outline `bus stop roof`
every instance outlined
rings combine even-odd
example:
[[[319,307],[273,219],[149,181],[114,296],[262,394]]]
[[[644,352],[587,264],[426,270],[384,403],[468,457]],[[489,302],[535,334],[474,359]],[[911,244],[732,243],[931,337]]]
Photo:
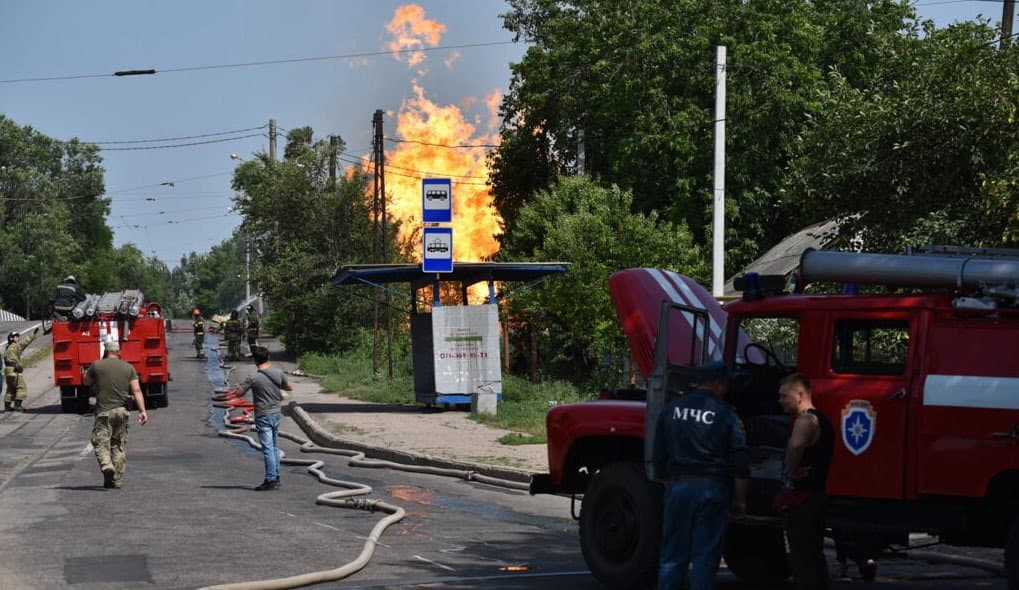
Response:
[[[335,286],[364,284],[375,285],[394,283],[410,283],[413,289],[417,289],[438,282],[458,282],[468,285],[487,281],[510,282],[533,282],[554,274],[562,273],[567,270],[568,263],[560,262],[454,262],[452,273],[427,273],[422,270],[420,263],[347,265],[340,267],[329,281]]]

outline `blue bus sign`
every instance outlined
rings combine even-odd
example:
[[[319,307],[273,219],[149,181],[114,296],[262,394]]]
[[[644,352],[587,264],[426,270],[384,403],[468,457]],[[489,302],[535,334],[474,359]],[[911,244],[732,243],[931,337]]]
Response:
[[[425,178],[422,183],[423,223],[452,223],[452,184],[450,179],[441,179]]]

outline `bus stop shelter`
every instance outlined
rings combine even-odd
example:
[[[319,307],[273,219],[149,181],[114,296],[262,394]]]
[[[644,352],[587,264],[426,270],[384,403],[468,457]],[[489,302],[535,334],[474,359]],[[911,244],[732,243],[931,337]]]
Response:
[[[409,310],[415,393],[417,401],[426,404],[471,404],[471,393],[437,393],[436,384],[432,313],[419,303],[427,302],[432,310],[442,306],[440,295],[444,292],[460,293],[460,301],[466,302],[469,287],[481,283],[487,284],[488,290],[484,305],[497,305],[499,301],[530,288],[567,269],[567,263],[555,262],[516,263],[512,262],[454,262],[452,273],[425,273],[419,264],[386,264],[350,265],[339,268],[329,282],[335,286],[364,285],[393,293],[398,297],[405,298],[408,294],[393,290],[389,285],[405,283],[410,286],[410,306]],[[495,284],[520,283],[512,289],[497,293]]]

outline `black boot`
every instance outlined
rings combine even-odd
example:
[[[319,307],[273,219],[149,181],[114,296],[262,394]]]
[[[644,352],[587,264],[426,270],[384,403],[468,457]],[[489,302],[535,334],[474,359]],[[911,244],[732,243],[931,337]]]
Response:
[[[8,401],[4,401],[4,411],[7,412],[12,411],[12,403]]]
[[[25,410],[22,405],[22,400],[19,399],[14,401],[14,411],[20,412],[24,412]]]

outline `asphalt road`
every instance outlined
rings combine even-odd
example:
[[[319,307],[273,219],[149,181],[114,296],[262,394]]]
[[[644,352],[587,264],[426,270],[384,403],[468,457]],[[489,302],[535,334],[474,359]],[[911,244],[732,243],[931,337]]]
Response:
[[[105,490],[88,442],[93,416],[61,414],[46,361],[28,370],[31,392],[25,414],[0,414],[0,588],[194,588],[212,584],[278,577],[334,568],[355,558],[380,514],[316,506],[314,497],[330,489],[309,476],[303,467],[283,467],[283,490],[267,494],[250,491],[263,478],[261,456],[242,442],[220,438],[223,411],[210,407],[210,391],[225,383],[214,353],[205,361],[190,358],[190,334],[172,334],[170,407],[150,412],[150,425],[131,425],[124,489]],[[371,484],[376,498],[405,507],[408,516],[385,533],[369,567],[342,582],[318,587],[369,588],[597,588],[580,555],[567,499],[538,497],[478,484],[429,476],[347,467],[344,458],[316,455],[325,459],[330,476]],[[1006,588],[1003,581],[976,570],[906,561],[884,562],[876,584],[840,580],[834,587],[934,589]],[[724,570],[718,588],[745,588]],[[283,440],[282,447],[291,456],[300,455],[294,444]],[[241,365],[230,375],[233,383],[250,367]],[[283,429],[300,432],[288,418]]]

